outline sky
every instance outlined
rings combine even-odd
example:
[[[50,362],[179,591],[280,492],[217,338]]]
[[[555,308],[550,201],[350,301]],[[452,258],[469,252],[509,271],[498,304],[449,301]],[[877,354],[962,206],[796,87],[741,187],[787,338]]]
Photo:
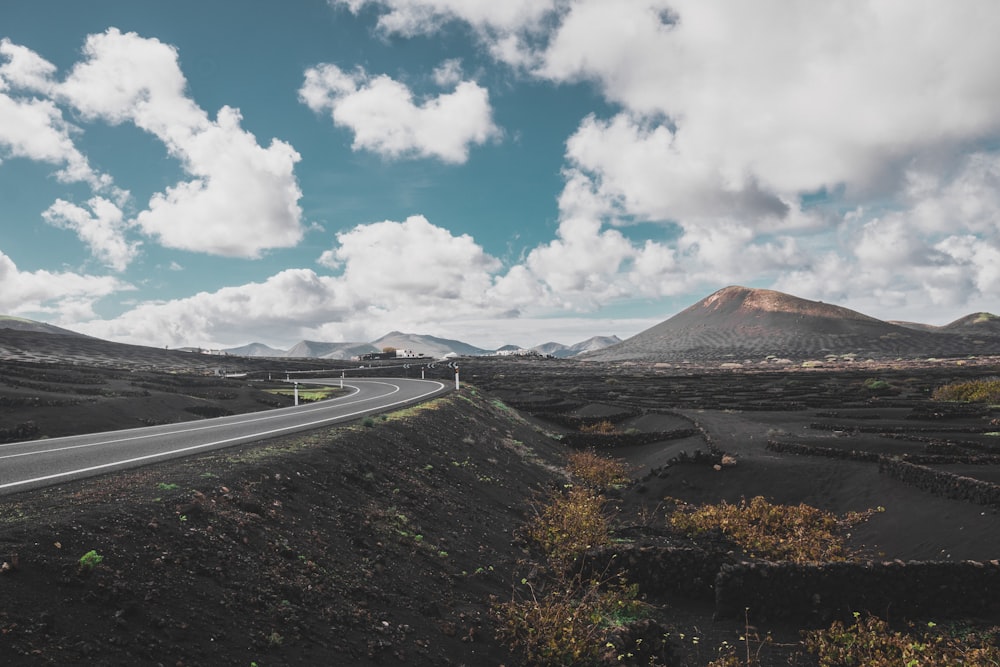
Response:
[[[730,284],[766,288],[849,307],[880,319],[944,324],[976,311],[1000,313],[1000,7],[994,0],[860,0],[805,3],[795,0],[245,0],[11,0],[0,3],[0,314],[36,319],[113,341],[160,346],[234,347],[255,341],[286,349],[300,340],[371,341],[393,330],[452,338],[485,348],[577,342],[595,335],[632,336]]]

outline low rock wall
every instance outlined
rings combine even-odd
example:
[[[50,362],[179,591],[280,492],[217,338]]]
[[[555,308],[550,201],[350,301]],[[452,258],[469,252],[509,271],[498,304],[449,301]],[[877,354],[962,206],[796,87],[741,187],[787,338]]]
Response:
[[[777,563],[745,563],[722,566],[714,582],[716,615],[720,617],[742,617],[748,607],[755,619],[802,617],[824,622],[837,618],[850,618],[853,612],[869,612],[884,618],[943,618],[990,613],[1000,610],[1000,562],[958,562],[893,561],[886,563],[836,563],[814,564]]]
[[[929,444],[925,449],[926,453],[914,453],[902,454],[897,457],[887,457],[874,452],[825,447],[810,444],[790,443],[768,440],[766,448],[770,451],[800,455],[808,455],[867,462],[879,462],[896,460],[913,464],[927,465],[956,464],[981,465],[1000,465],[1000,455],[992,454],[968,454],[955,447],[949,447],[942,443],[937,444],[932,451]]]
[[[879,464],[879,473],[933,494],[976,504],[1000,506],[1000,486],[989,482],[929,468],[911,463],[883,458]]]
[[[588,553],[588,575],[605,577],[622,572],[626,573],[629,582],[638,584],[640,593],[651,599],[669,602],[670,598],[677,596],[708,601],[713,600],[715,579],[723,566],[737,563],[734,555],[707,551],[694,547],[626,546],[595,550]]]
[[[543,411],[537,411],[531,412],[535,417],[568,428],[576,430],[606,421],[613,424],[623,421],[628,418],[640,415],[641,411],[635,410],[618,412],[610,415],[584,417],[566,414],[550,409]]]
[[[773,440],[768,440],[766,447],[769,451],[802,455],[822,456],[832,458],[869,462],[879,462],[879,454],[871,452],[823,447],[793,443],[786,443]]]
[[[699,430],[692,428],[686,428],[664,432],[599,434],[595,433],[573,433],[565,435],[562,441],[570,447],[578,449],[614,449],[622,447],[643,445],[662,441],[680,439],[701,435]]]

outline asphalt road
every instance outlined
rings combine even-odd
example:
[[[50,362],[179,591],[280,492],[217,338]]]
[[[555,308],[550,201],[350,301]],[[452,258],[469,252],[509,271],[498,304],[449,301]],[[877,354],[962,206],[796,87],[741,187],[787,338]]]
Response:
[[[288,408],[181,423],[0,445],[0,495],[31,489],[244,443],[316,428],[415,403],[446,391],[447,385],[438,381],[394,378],[374,379],[355,379],[344,380],[344,387],[354,390],[346,396]],[[311,379],[300,384],[324,384],[338,386],[341,380],[337,379]]]

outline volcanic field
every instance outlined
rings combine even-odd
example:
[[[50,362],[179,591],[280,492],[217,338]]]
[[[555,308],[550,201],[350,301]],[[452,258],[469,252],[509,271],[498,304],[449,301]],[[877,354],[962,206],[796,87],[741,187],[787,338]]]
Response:
[[[629,481],[602,490],[612,539],[571,564],[601,579],[633,583],[642,613],[600,633],[600,664],[706,665],[729,654],[741,665],[817,665],[817,657],[805,649],[802,633],[870,612],[900,628],[933,625],[997,631],[1000,612],[1000,406],[934,399],[938,387],[996,377],[1000,359],[986,356],[865,361],[813,350],[813,364],[721,359],[701,364],[482,358],[462,359],[462,388],[423,405],[338,426],[0,498],[0,654],[5,665],[524,665],[525,649],[502,634],[499,606],[545,595],[553,573],[524,529],[544,511],[545,503],[579,485],[566,471],[569,454],[586,450],[626,463]],[[11,441],[266,409],[289,402],[266,377],[275,360],[241,360],[246,377],[223,378],[203,356],[40,334],[6,332],[0,338],[0,436]],[[694,535],[670,523],[676,508],[759,498],[777,505],[808,505],[833,514],[865,513],[846,539],[849,558],[805,563],[768,560],[719,531]],[[329,362],[280,360],[301,369],[329,367]]]

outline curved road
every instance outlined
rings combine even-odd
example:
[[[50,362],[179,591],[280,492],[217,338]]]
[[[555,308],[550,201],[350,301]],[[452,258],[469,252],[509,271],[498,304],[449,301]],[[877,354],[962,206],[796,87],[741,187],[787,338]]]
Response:
[[[311,429],[418,402],[446,391],[446,384],[437,381],[393,378],[360,380],[344,380],[344,387],[354,390],[346,396],[293,407],[183,423],[6,444],[0,445],[0,495],[44,486],[248,442]],[[301,383],[338,386],[341,380],[337,379],[312,379]]]

